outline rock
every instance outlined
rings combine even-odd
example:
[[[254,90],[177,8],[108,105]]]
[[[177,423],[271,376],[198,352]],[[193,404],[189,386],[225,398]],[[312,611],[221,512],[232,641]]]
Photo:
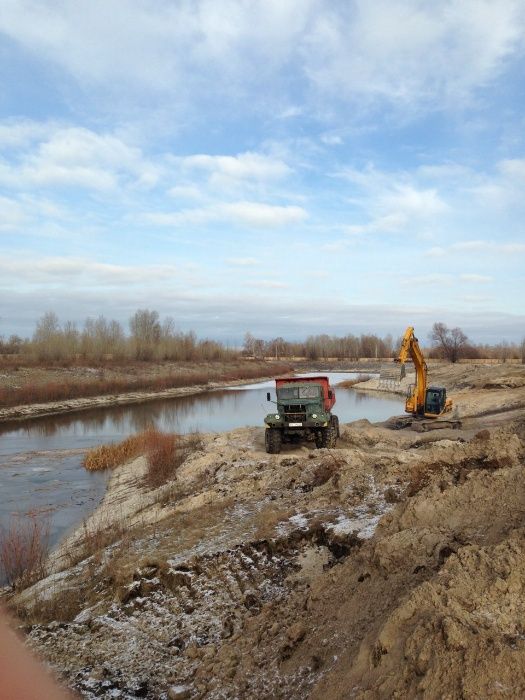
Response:
[[[168,690],[167,696],[169,700],[186,700],[192,696],[192,691],[191,687],[182,685],[172,685]]]
[[[445,642],[449,649],[460,650],[466,648],[468,642],[465,636],[465,632],[459,624],[453,618],[448,617],[443,619],[442,626]]]
[[[302,640],[305,637],[307,630],[305,626],[302,622],[296,622],[288,629],[286,634],[288,638],[292,644],[296,644]]]
[[[141,581],[133,581],[131,584],[117,588],[116,597],[123,605],[140,594]]]

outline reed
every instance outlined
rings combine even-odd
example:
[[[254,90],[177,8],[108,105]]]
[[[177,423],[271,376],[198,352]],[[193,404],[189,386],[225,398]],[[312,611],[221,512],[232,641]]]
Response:
[[[46,562],[49,549],[50,519],[33,515],[15,516],[7,526],[0,527],[0,570],[7,584],[15,590],[26,587],[36,580],[44,577],[46,573]]]
[[[197,385],[204,386],[212,382],[226,381],[231,382],[284,373],[290,370],[290,366],[277,364],[251,366],[247,363],[230,368],[206,368],[176,372],[158,376],[145,376],[134,378],[98,378],[82,381],[69,380],[30,384],[18,387],[0,386],[0,407],[16,406],[50,402],[139,391],[148,391],[155,392]]]
[[[141,455],[145,455],[147,462],[146,483],[153,487],[157,487],[167,482],[190,454],[201,447],[201,440],[198,433],[194,433],[184,436],[162,432],[154,428],[150,428],[145,431],[114,444],[98,446],[89,451],[84,457],[83,464],[86,469],[93,471],[112,469]]]
[[[356,378],[345,380],[339,383],[337,386],[343,388],[351,388],[357,384],[367,381],[371,379],[371,375],[367,374],[359,374]]]

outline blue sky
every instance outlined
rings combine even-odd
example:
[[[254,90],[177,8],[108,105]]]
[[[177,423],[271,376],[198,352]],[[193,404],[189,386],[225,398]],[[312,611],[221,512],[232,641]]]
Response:
[[[174,318],[179,328],[237,344],[247,330],[264,337],[302,338],[310,333],[400,333],[411,323],[423,338],[435,320],[462,327],[474,341],[520,340],[525,334],[525,142],[525,1],[517,0],[484,1],[358,0],[192,0],[92,0],[88,2],[1,0],[0,21],[0,334],[31,333],[36,319],[49,309],[77,323],[102,313],[125,322],[136,308],[153,308]]]

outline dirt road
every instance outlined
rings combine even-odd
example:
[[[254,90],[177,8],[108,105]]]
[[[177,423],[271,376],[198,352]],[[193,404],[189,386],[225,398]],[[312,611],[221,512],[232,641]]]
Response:
[[[361,422],[345,425],[336,450],[316,450],[308,446],[286,448],[279,456],[264,453],[263,429],[249,428],[204,437],[203,446],[183,464],[174,482],[152,491],[143,486],[143,458],[114,471],[106,499],[84,528],[72,536],[54,557],[54,573],[12,601],[28,624],[28,642],[54,666],[68,684],[87,697],[214,698],[436,698],[523,697],[525,693],[525,596],[525,481],[523,477],[525,446],[525,370],[502,366],[482,370],[453,368],[446,378],[463,421],[462,429],[420,433]]]

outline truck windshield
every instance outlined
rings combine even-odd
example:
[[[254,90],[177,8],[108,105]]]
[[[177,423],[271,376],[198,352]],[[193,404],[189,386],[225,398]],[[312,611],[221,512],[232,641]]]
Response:
[[[280,400],[297,399],[304,399],[319,398],[321,386],[316,385],[312,385],[310,386],[302,386],[282,387],[277,390],[277,395]]]

